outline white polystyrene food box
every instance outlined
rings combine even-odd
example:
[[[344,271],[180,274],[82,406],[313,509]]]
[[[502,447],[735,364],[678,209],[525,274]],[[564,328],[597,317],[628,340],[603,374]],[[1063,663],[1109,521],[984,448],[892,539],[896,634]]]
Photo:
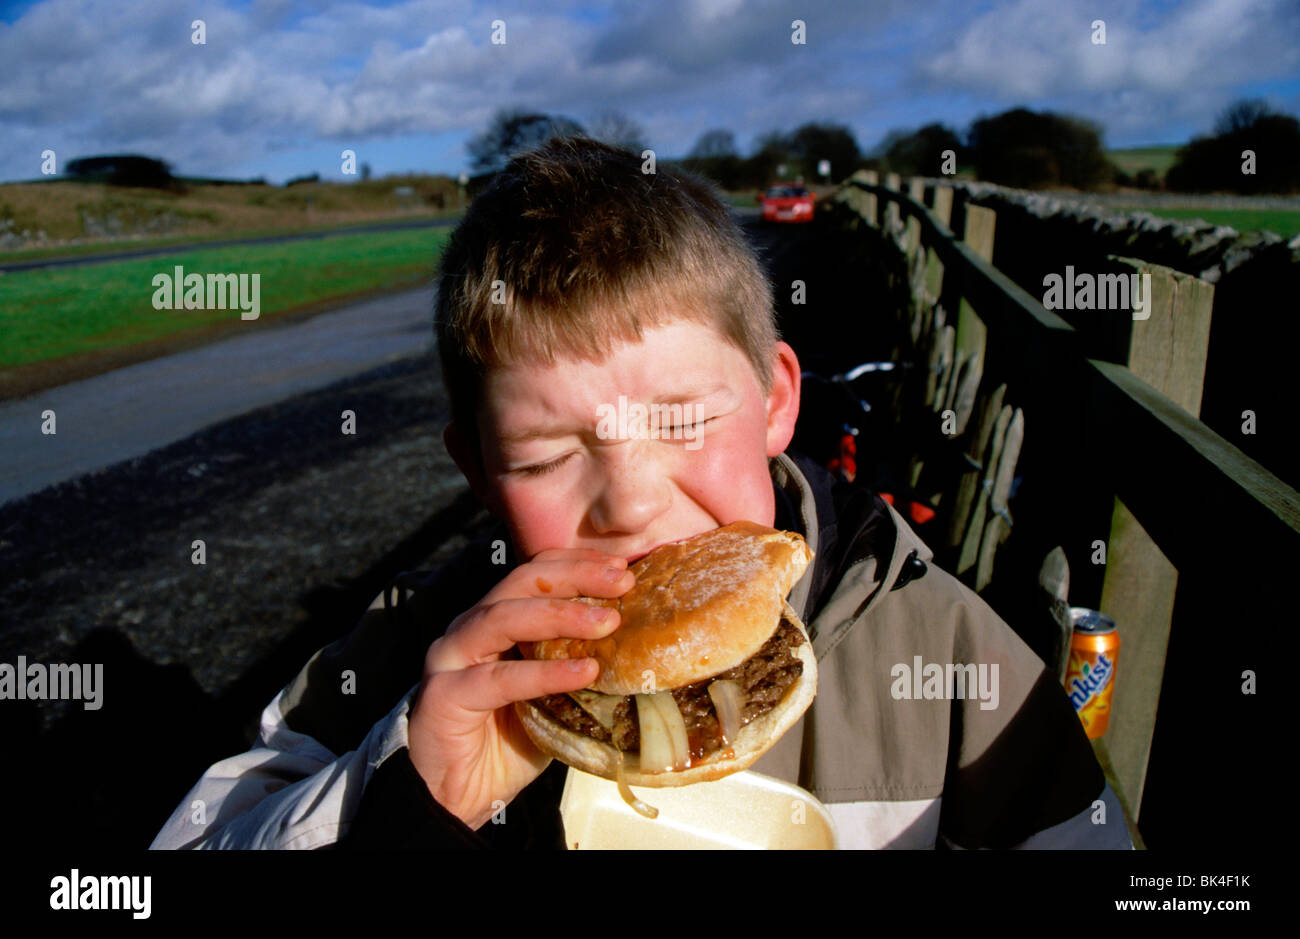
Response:
[[[680,787],[658,788],[633,787],[634,795],[660,811],[653,821],[637,813],[620,796],[616,783],[569,768],[560,806],[568,848],[575,849],[832,849],[837,847],[833,822],[825,807],[806,790],[784,781],[750,771],[738,772],[719,780]]]

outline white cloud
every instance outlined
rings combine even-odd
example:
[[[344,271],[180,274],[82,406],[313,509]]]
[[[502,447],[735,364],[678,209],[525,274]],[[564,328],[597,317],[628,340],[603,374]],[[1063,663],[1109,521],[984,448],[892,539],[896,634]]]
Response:
[[[28,178],[40,147],[59,145],[61,159],[118,148],[153,153],[189,173],[222,173],[280,151],[318,147],[326,141],[358,147],[370,138],[476,133],[500,107],[530,107],[587,121],[613,108],[641,123],[661,153],[684,153],[707,128],[727,127],[744,142],[771,128],[791,129],[809,120],[833,120],[855,128],[865,149],[884,128],[945,120],[955,125],[1014,104],[1058,107],[1098,119],[1107,129],[1162,139],[1171,121],[1199,128],[1244,84],[1300,74],[1300,5],[1294,0],[1193,0],[1168,10],[1133,0],[1005,0],[990,7],[938,1],[672,0],[643,5],[562,0],[541,12],[528,0],[405,0],[379,8],[350,0],[303,5],[287,0],[256,0],[246,7],[208,0],[197,15],[141,0],[45,0],[0,29],[0,178]],[[207,22],[207,46],[190,44],[190,20],[199,15]],[[808,45],[790,43],[790,21],[806,21]],[[490,44],[491,21],[507,21],[507,45]],[[1091,44],[1091,21],[1106,19],[1107,45]]]
[[[994,96],[1005,101],[1135,91],[1161,97],[1238,84],[1244,81],[1294,75],[1300,62],[1296,33],[1285,25],[1300,26],[1293,0],[1196,0],[1152,17],[1136,2],[1097,2],[1093,0],[1011,0],[979,14],[919,69],[933,87],[957,87]],[[1105,45],[1093,44],[1092,21],[1105,21]]]

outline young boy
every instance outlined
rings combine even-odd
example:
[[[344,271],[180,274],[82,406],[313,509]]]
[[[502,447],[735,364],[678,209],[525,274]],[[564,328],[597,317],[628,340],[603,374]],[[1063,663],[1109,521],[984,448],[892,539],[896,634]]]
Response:
[[[1131,847],[1122,815],[1065,694],[1038,658],[977,596],[928,562],[933,555],[890,507],[861,488],[838,485],[809,461],[786,454],[799,409],[800,369],[794,351],[777,337],[770,286],[727,210],[708,186],[677,172],[643,173],[639,156],[573,137],[517,157],[471,207],[444,257],[436,314],[438,343],[453,414],[444,442],[472,488],[504,526],[501,537],[472,547],[436,574],[399,580],[394,607],[387,590],[350,636],[320,651],[265,710],[256,748],[211,767],[158,834],[154,848],[383,848],[563,845],[557,802],[566,769],[535,750],[513,716],[511,702],[583,688],[595,680],[595,661],[531,662],[511,655],[520,640],[604,636],[618,627],[617,613],[570,600],[621,595],[634,583],[626,565],[655,547],[742,519],[804,534],[816,558],[789,598],[809,630],[819,665],[819,694],[807,714],[752,769],[802,785],[828,806],[842,847]],[[682,405],[683,423],[611,435],[605,416],[621,404]],[[971,678],[939,695],[914,693],[928,665]]]

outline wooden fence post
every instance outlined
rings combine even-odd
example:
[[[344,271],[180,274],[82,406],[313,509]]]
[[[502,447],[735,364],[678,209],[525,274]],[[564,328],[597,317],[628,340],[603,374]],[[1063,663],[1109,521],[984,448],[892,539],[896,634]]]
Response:
[[[913,216],[909,216],[906,224],[905,251],[910,261],[915,262],[920,246],[921,234],[921,225],[919,219]],[[910,180],[908,190],[910,198],[915,202],[924,205],[925,182],[923,178],[915,177]]]
[[[944,278],[944,266],[934,245],[924,247],[924,258],[919,275],[920,289],[916,291],[919,298],[920,317],[918,351],[927,368],[924,378],[924,404],[933,409],[936,398],[942,393],[940,381],[944,366],[942,361],[946,314],[943,308],[937,305],[942,290]],[[946,228],[949,224],[953,205],[953,187],[936,184],[933,189],[932,203],[928,208],[934,219]],[[924,462],[919,454],[912,454],[907,477],[911,486],[916,486],[924,469]],[[948,328],[955,340],[955,330]],[[950,344],[948,351],[950,358],[953,350]]]
[[[972,250],[986,261],[992,262],[997,214],[991,209],[968,203],[965,207],[965,230],[963,239]],[[987,330],[984,324],[964,296],[960,301],[957,319],[957,348],[961,354],[976,355],[983,362]]]
[[[980,429],[983,439],[969,441],[975,449],[967,451],[972,461],[983,465],[983,461],[992,461],[993,465],[978,469],[973,466],[966,470],[954,488],[955,497],[948,534],[949,545],[962,547],[954,573],[961,573],[978,559],[985,516],[982,505],[990,493],[978,491],[981,480],[994,470],[1000,458],[1000,449],[988,455],[984,452],[988,431],[999,412],[984,417],[985,424]],[[974,400],[985,369],[986,327],[964,296],[958,302],[955,336],[955,356],[968,362],[966,400]],[[996,214],[991,210],[965,202],[964,207],[964,240],[979,257],[991,262],[993,252]],[[964,432],[966,421],[960,421],[958,433]]]
[[[868,223],[874,227],[879,227],[879,222],[877,208],[878,197],[871,193],[864,193],[862,214]],[[873,170],[864,170],[860,173],[864,181],[872,185],[878,185],[878,173]]]
[[[886,233],[892,237],[897,237],[902,227],[900,208],[892,199],[886,206],[882,223],[882,227]],[[896,173],[887,173],[884,182],[885,187],[895,192],[901,192],[901,176]]]
[[[951,572],[959,576],[976,563],[982,539],[991,494],[1005,442],[1007,431],[1015,414],[1011,405],[1004,405],[997,417],[993,427],[992,439],[983,459],[982,489],[977,489],[969,523],[965,532],[957,562]]]
[[[1140,807],[1162,681],[1177,583],[1177,571],[1122,501],[1115,498],[1100,605],[1103,612],[1115,619],[1121,639],[1107,743],[1116,774],[1135,816]],[[1149,319],[1131,321],[1128,367],[1137,376],[1195,416],[1199,414],[1211,320],[1213,285],[1194,277],[1146,262],[1114,258],[1122,271],[1138,275],[1140,283],[1150,276],[1150,292],[1139,294],[1148,304]]]
[[[988,495],[989,519],[982,534],[978,550],[974,590],[981,593],[991,580],[995,555],[999,545],[1009,536],[1011,529],[1011,518],[1007,502],[1023,441],[1024,429],[1023,409],[1017,408],[1008,429],[1004,446],[998,460],[998,468],[992,488]]]
[[[975,405],[974,414],[977,419],[969,439],[967,453],[972,465],[963,475],[957,486],[946,542],[949,547],[956,548],[963,543],[971,516],[972,508],[980,491],[981,474],[986,463],[991,438],[997,418],[1001,413],[1007,385],[1001,384]]]
[[[925,291],[929,303],[935,303],[941,295],[944,277],[944,266],[933,246],[929,246],[927,253],[926,264]],[[933,204],[930,210],[935,219],[946,227],[950,222],[953,200],[953,190],[951,186],[935,185]]]
[[[849,180],[835,191],[830,197],[831,201],[841,202],[849,208],[853,214],[848,223],[850,230],[856,230],[865,220],[868,193],[852,183],[871,183],[875,177],[866,170],[860,169],[853,173]]]

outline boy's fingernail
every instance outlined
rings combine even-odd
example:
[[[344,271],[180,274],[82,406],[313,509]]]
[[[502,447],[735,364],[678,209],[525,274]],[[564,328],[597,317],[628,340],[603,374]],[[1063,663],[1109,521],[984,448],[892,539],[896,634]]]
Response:
[[[590,663],[595,661],[587,656],[583,658],[567,660],[567,666],[570,671],[577,673],[587,672]]]
[[[607,620],[612,611],[607,608],[599,606],[592,606],[587,609],[587,618],[595,622],[603,622]]]
[[[622,578],[626,571],[622,569],[611,567],[607,567],[603,573],[604,579],[610,582],[616,582]]]

